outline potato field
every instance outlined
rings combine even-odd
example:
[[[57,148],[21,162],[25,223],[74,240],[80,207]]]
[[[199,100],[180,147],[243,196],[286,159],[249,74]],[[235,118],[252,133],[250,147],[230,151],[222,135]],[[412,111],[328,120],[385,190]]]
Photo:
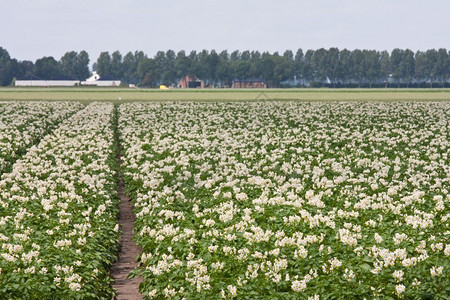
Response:
[[[392,101],[332,101],[176,102],[82,103],[71,101],[0,101],[0,299],[110,299],[115,297],[110,270],[120,251],[118,176],[120,172],[133,207],[135,241],[143,249],[137,258],[139,265],[129,276],[143,277],[138,291],[146,299],[450,299],[450,102]],[[122,159],[117,159],[119,146]]]

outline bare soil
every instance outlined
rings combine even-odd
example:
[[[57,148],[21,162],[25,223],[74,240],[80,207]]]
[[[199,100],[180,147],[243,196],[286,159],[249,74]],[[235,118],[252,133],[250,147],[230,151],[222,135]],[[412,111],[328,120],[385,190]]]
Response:
[[[111,267],[111,274],[115,281],[113,287],[117,290],[118,294],[116,300],[128,300],[141,299],[142,297],[138,291],[139,286],[142,281],[142,278],[133,278],[131,279],[127,278],[130,271],[138,267],[138,264],[135,259],[142,251],[132,240],[134,223],[135,219],[132,209],[130,198],[125,195],[124,190],[124,183],[119,174],[119,195],[121,200],[120,209],[120,218],[119,222],[122,233],[120,241],[120,245],[121,249],[118,261]],[[120,161],[120,155],[119,157],[119,163]]]

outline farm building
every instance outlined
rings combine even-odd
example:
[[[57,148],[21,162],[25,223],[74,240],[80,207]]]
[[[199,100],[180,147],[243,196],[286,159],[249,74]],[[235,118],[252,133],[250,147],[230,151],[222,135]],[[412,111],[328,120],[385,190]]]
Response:
[[[266,84],[264,81],[255,79],[248,79],[244,80],[234,80],[232,84],[232,88],[266,88]]]
[[[101,77],[98,73],[94,71],[92,76],[85,81],[81,82],[81,85],[93,86],[108,87],[120,86],[121,82],[122,81],[111,78],[107,76]]]
[[[31,86],[40,87],[61,86],[75,86],[80,84],[80,80],[75,80],[71,78],[63,77],[63,76],[56,79],[50,80],[46,80],[36,76],[32,75],[27,76],[23,78],[15,80],[15,86]]]
[[[194,76],[190,76],[188,75],[180,80],[178,83],[178,88],[204,88],[204,82]]]

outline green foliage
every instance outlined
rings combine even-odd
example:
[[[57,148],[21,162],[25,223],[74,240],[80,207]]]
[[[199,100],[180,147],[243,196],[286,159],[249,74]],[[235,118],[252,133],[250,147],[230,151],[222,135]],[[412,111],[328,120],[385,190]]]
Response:
[[[71,51],[64,54],[61,58],[59,62],[61,69],[62,74],[71,78],[80,80],[84,80],[89,77],[90,72],[89,71],[89,56],[86,51],[82,51],[78,53],[74,51]]]
[[[130,103],[119,106],[121,140],[125,150],[123,171],[127,188],[135,206],[136,220],[136,242],[142,246],[141,266],[132,274],[144,276],[141,293],[160,299],[173,292],[175,299],[217,299],[222,294],[229,299],[301,299],[320,295],[320,299],[414,299],[427,298],[444,299],[448,296],[450,243],[448,237],[448,147],[439,145],[448,138],[448,132],[442,130],[441,122],[449,117],[449,102],[434,103],[392,102],[266,102],[248,103]]]
[[[34,67],[34,74],[40,78],[47,80],[58,79],[58,77],[60,77],[62,73],[61,68],[57,61],[52,57],[42,57],[44,58],[37,59],[35,64]]]
[[[45,131],[41,132],[43,140],[35,146],[17,163],[13,167],[11,173],[4,173],[0,182],[0,222],[2,246],[0,250],[0,299],[110,299],[116,295],[112,288],[109,267],[116,258],[118,253],[119,234],[117,221],[119,201],[117,193],[116,169],[117,171],[116,149],[113,126],[117,120],[112,104],[98,104],[94,103],[71,117],[66,113],[62,118],[67,118],[55,132],[47,135]],[[71,102],[65,104],[74,110],[79,109],[80,103]],[[50,103],[50,107],[60,111],[62,103]],[[44,104],[36,101],[36,104],[46,108]],[[16,104],[13,102],[1,105],[7,106]],[[52,119],[51,115],[42,118]],[[30,110],[25,113],[34,113]]]
[[[446,49],[432,49],[415,53],[408,49],[394,49],[390,55],[387,51],[365,50],[356,49],[351,51],[333,47],[328,49],[307,50],[305,54],[302,49],[298,49],[295,54],[290,50],[286,50],[283,54],[253,51],[234,51],[230,54],[225,50],[219,53],[214,50],[191,51],[188,56],[183,50],[176,53],[172,50],[158,51],[153,58],[149,58],[141,51],[129,52],[123,57],[119,51],[101,53],[94,65],[94,69],[102,76],[121,80],[126,83],[140,84],[146,87],[157,87],[161,84],[176,86],[179,80],[188,75],[196,77],[204,81],[207,86],[220,87],[231,87],[233,80],[257,80],[266,82],[268,87],[357,87],[387,87],[388,85],[401,87],[426,87],[423,83],[427,82],[431,88],[434,83],[439,83],[441,87],[447,86],[450,75],[450,56]],[[89,76],[89,57],[86,51],[77,52],[69,51],[57,62],[51,57],[40,58],[35,63],[11,59],[5,49],[0,48],[0,85],[9,85],[13,77],[20,78],[32,74],[45,79],[54,79],[61,75],[83,80]]]

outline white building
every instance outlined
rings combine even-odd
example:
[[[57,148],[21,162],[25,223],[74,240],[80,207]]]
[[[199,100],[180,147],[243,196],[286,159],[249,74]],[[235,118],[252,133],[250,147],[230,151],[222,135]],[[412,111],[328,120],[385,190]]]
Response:
[[[55,80],[45,80],[34,75],[30,75],[22,79],[15,81],[15,86],[20,86],[25,87],[29,86],[33,87],[49,87],[53,86],[60,87],[70,87],[82,85],[90,86],[111,87],[120,86],[121,82],[120,80],[113,80],[106,77],[102,78],[94,71],[92,76],[84,81],[76,80],[72,80],[68,78],[63,78]]]
[[[43,87],[58,86],[62,86],[60,87],[66,86],[66,87],[79,85],[80,81],[59,80],[16,80],[15,82],[15,86],[30,86]]]
[[[66,87],[75,86],[80,84],[80,80],[71,80],[66,78],[58,80],[45,80],[36,76],[31,75],[24,78],[25,79],[15,80],[15,86],[20,86],[24,87],[28,86],[41,87],[48,87],[53,86]]]
[[[121,82],[120,80],[114,80],[107,78],[102,78],[94,71],[92,76],[84,81],[81,82],[81,85],[92,86],[111,87],[116,86],[120,86]]]

